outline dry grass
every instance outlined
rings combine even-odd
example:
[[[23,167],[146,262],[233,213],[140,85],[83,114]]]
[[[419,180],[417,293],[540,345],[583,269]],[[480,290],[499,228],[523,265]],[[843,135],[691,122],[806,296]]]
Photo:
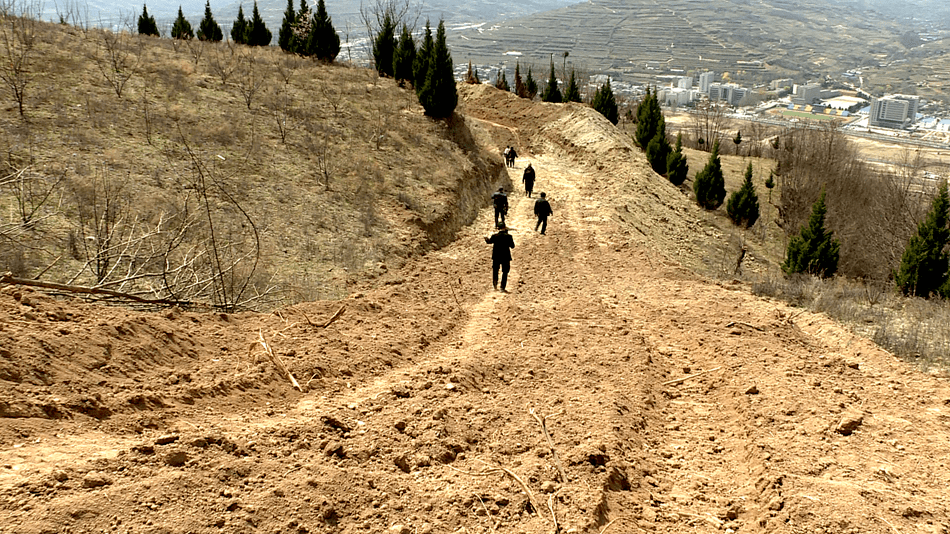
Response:
[[[125,232],[159,231],[155,221],[209,208],[222,238],[246,248],[255,229],[260,240],[260,258],[252,272],[247,262],[240,267],[258,296],[255,307],[268,307],[303,299],[338,298],[354,275],[370,273],[382,262],[395,262],[425,242],[424,226],[452,209],[458,186],[477,166],[450,138],[450,125],[426,118],[413,93],[368,70],[306,61],[287,56],[277,48],[252,49],[227,43],[203,44],[201,54],[170,40],[39,23],[29,69],[36,74],[26,88],[23,118],[7,88],[1,86],[0,131],[0,177],[20,174],[20,183],[0,183],[0,227],[4,242],[0,268],[26,276],[87,285],[98,283],[92,271],[84,266],[89,257],[75,240],[82,227],[78,215],[90,207],[90,182],[123,184],[118,201]],[[25,225],[14,187],[41,190],[61,177],[61,181]],[[200,173],[209,185],[205,204],[195,185]],[[194,231],[182,246],[195,247],[206,237]],[[149,291],[144,284],[128,284],[128,290]],[[168,246],[166,241],[154,240],[148,246]]]

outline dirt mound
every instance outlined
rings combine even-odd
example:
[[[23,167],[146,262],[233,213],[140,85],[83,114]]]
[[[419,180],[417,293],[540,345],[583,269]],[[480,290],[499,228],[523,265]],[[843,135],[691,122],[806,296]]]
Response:
[[[527,161],[539,170],[535,191],[547,191],[555,211],[545,237],[533,231],[532,201],[516,189],[507,221],[516,244],[508,294],[492,292],[488,244],[492,215],[485,210],[449,244],[362,285],[343,301],[307,303],[268,314],[145,313],[59,300],[10,286],[0,294],[0,531],[21,533],[414,532],[784,532],[837,533],[947,532],[950,392],[945,379],[920,373],[825,318],[752,296],[740,286],[705,282],[668,257],[690,253],[695,238],[684,237],[701,219],[677,190],[647,170],[641,156],[601,119],[580,107],[526,103],[483,87],[463,87],[461,109],[473,149],[494,152],[512,143],[521,156],[508,176],[516,185]],[[298,392],[276,363],[279,359],[302,387]]]

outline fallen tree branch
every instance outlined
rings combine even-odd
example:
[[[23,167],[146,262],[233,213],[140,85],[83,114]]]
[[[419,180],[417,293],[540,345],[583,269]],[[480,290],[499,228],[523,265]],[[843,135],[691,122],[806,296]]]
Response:
[[[280,371],[284,373],[286,377],[290,380],[294,388],[302,392],[303,390],[290,371],[286,366],[272,350],[265,340],[261,330],[259,330],[259,338],[258,342],[263,348],[266,354]]]
[[[676,379],[668,381],[662,383],[663,386],[672,385],[713,372],[721,369],[721,366],[715,368],[704,371],[683,377]]]
[[[150,304],[162,304],[171,306],[178,305],[189,305],[192,303],[163,299],[148,299],[131,294],[100,288],[70,285],[19,278],[13,277],[11,273],[5,273],[0,278],[0,284],[5,284],[29,286],[68,292],[109,296],[128,299],[136,302]]]
[[[345,309],[345,304],[343,304],[335,314],[321,327],[325,329],[338,319],[343,313]]]
[[[725,325],[726,328],[730,327],[734,325],[740,325],[748,327],[758,331],[765,331],[761,328],[748,323],[736,321],[733,321]]]
[[[530,408],[529,413],[534,417],[541,427],[544,437],[545,437],[552,454],[555,465],[558,470],[562,483],[567,483],[568,481],[567,476],[561,465],[552,439],[546,427],[546,421],[548,417],[555,416],[563,414],[563,411],[556,414],[546,416],[542,419],[535,411],[534,408]]]
[[[508,469],[500,466],[496,467],[491,465],[481,460],[475,459],[486,466],[486,469],[480,472],[471,472],[462,470],[449,465],[448,467],[456,471],[472,476],[488,476],[493,474],[504,473],[514,479],[521,487],[526,494],[530,505],[534,513],[540,516],[540,509],[537,505],[533,494],[523,480],[517,475]]]

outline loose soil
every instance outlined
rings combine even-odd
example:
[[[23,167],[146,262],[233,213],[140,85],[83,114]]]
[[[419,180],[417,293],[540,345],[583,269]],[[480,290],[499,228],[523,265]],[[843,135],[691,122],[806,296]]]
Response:
[[[600,117],[583,106],[528,103],[486,87],[461,87],[461,114],[485,151],[514,143],[521,156],[509,173],[514,184],[529,161],[538,171],[537,187],[554,201],[547,236],[534,233],[533,200],[513,191],[509,221],[516,245],[507,294],[491,290],[489,235],[493,216],[487,208],[448,245],[364,284],[342,301],[311,302],[264,314],[217,315],[171,310],[149,313],[58,299],[15,286],[0,292],[0,532],[232,533],[385,532],[413,533],[698,532],[892,533],[949,532],[950,392],[946,377],[924,374],[824,317],[752,296],[741,284],[705,281],[687,267],[720,259],[702,255],[718,237],[679,191],[649,171],[641,155]],[[291,372],[304,390],[298,392],[265,351],[265,345]]]

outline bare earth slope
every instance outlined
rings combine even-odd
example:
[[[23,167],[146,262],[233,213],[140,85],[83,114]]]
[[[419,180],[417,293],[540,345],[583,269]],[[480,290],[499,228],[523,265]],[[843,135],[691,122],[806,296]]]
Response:
[[[877,533],[948,532],[950,393],[946,379],[920,373],[827,319],[754,297],[740,287],[703,282],[670,258],[687,257],[702,226],[683,196],[650,172],[639,154],[604,121],[584,108],[524,103],[482,87],[462,87],[460,112],[488,151],[512,142],[522,150],[510,177],[515,184],[528,161],[539,170],[536,188],[554,199],[548,236],[533,233],[532,200],[513,193],[509,221],[516,244],[508,295],[491,291],[489,249],[482,239],[492,226],[488,209],[453,243],[380,278],[342,302],[314,302],[266,315],[150,314],[58,301],[17,287],[0,289],[0,513],[0,531],[23,533],[86,532],[184,533],[249,532],[544,532],[726,532]],[[263,339],[305,390],[297,393],[266,355]]]

